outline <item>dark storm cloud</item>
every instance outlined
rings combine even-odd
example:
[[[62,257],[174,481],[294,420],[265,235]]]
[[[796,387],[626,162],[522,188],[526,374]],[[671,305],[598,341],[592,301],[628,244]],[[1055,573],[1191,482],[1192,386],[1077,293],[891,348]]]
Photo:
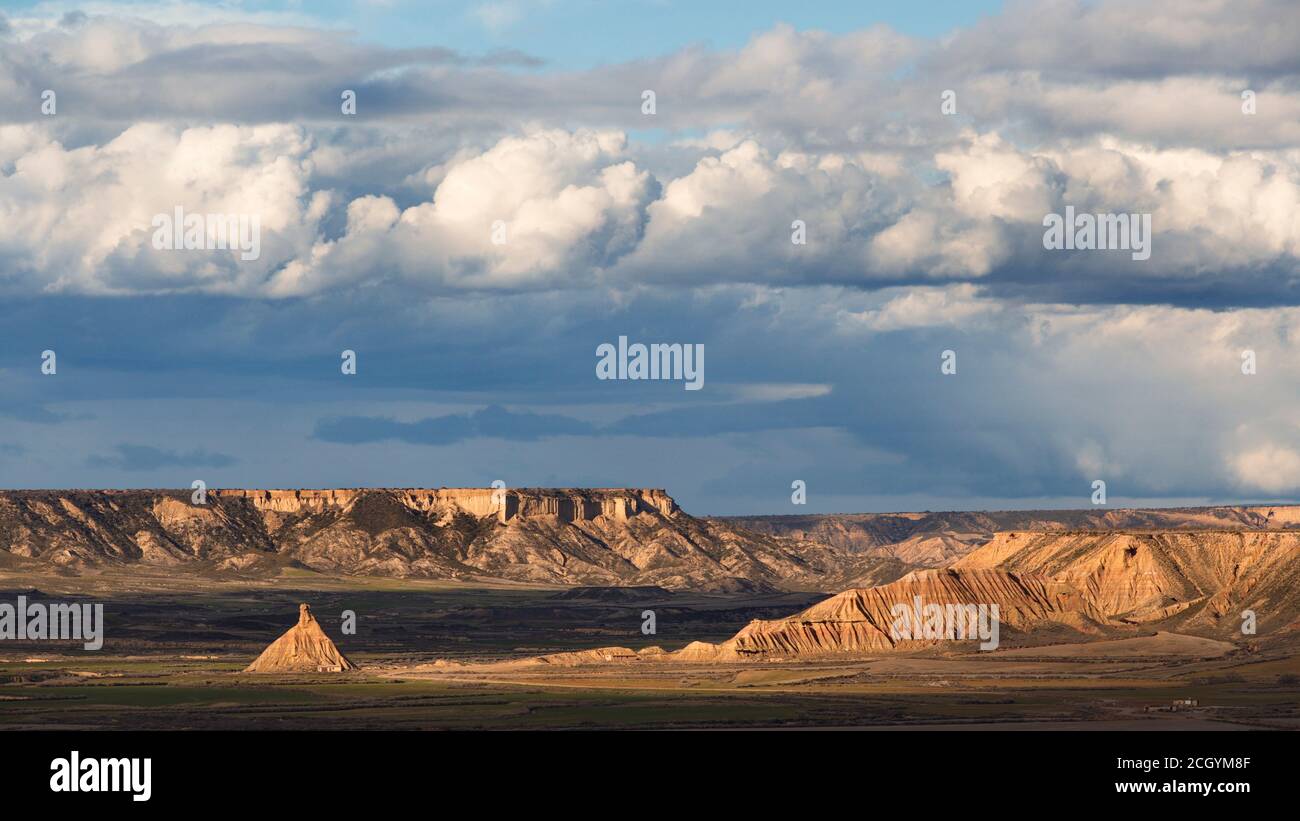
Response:
[[[0,400],[0,416],[19,421],[42,424],[57,424],[68,421],[68,416],[52,410],[43,404],[9,400]]]
[[[590,435],[593,431],[592,425],[560,415],[511,412],[498,406],[491,406],[466,414],[455,414],[409,422],[374,417],[345,417],[325,419],[318,422],[313,437],[326,442],[354,444],[392,440],[425,445],[445,445],[476,438],[492,437],[516,441],[533,441],[549,437]]]
[[[896,302],[835,290],[801,292],[755,304],[750,288],[693,300],[674,292],[648,293],[615,309],[585,302],[582,319],[556,322],[556,296],[494,297],[481,313],[455,302],[447,314],[429,314],[392,305],[304,300],[272,303],[197,298],[88,300],[84,316],[73,300],[31,301],[0,334],[4,350],[50,345],[61,348],[59,375],[33,378],[36,390],[54,391],[53,412],[96,417],[92,430],[133,443],[88,461],[108,481],[155,469],[259,464],[273,454],[293,466],[316,446],[348,449],[354,484],[389,484],[393,444],[439,448],[439,475],[476,477],[489,442],[505,442],[530,454],[497,455],[492,473],[544,481],[582,474],[620,485],[641,474],[655,451],[672,455],[672,473],[652,474],[707,511],[733,509],[741,488],[787,488],[791,479],[816,477],[817,485],[876,497],[933,491],[950,500],[965,497],[1016,499],[1085,495],[1093,478],[1107,478],[1114,494],[1229,498],[1246,492],[1230,454],[1286,442],[1285,418],[1241,413],[1235,346],[1254,345],[1265,364],[1249,407],[1285,411],[1289,377],[1300,375],[1283,336],[1290,324],[1249,316],[1224,340],[1217,382],[1183,366],[1189,351],[1216,351],[1216,315],[1156,308],[1149,319],[1118,312],[1027,315],[1009,310],[944,326],[943,311],[964,309],[961,302],[900,315]],[[595,378],[595,347],[618,336],[706,345],[706,389],[687,393],[679,383],[601,382]],[[834,386],[828,395],[772,401],[744,400],[750,383],[818,383]],[[26,424],[24,458],[55,459],[66,450],[50,426]],[[476,411],[419,415],[390,402],[458,402],[473,405]],[[263,417],[279,419],[282,429],[268,440],[239,435]],[[338,352],[346,346],[358,351],[358,376],[340,375]],[[960,372],[951,378],[939,374],[939,351],[957,349]],[[277,473],[281,484],[313,485],[321,480],[305,467],[302,474]],[[264,485],[261,475],[226,471],[227,484]],[[140,438],[136,417],[166,430],[155,442]],[[215,416],[199,441],[187,416]],[[584,408],[583,419],[544,409],[559,403]],[[220,409],[251,402],[261,407],[234,417]],[[62,479],[56,473],[46,484],[79,484],[75,466]],[[124,333],[152,317],[157,318],[148,335]],[[1147,327],[1162,328],[1160,340],[1147,339]],[[151,401],[171,403],[148,416]],[[510,411],[492,404],[509,396]]]
[[[200,449],[187,452],[170,451],[146,445],[121,443],[115,446],[115,453],[108,455],[92,455],[86,459],[87,466],[95,468],[108,468],[128,472],[147,471],[172,467],[201,468],[221,468],[233,465],[238,461],[230,456]]]

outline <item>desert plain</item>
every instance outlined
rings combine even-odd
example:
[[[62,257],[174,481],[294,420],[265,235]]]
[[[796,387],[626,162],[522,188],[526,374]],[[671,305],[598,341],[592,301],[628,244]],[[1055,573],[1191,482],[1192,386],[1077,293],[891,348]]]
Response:
[[[1155,511],[872,514],[714,519],[691,518],[664,495],[616,505],[568,494],[569,503],[536,506],[545,493],[503,510],[422,509],[395,491],[366,492],[304,507],[270,495],[191,512],[170,496],[135,492],[119,498],[89,491],[55,497],[17,495],[0,500],[0,597],[104,603],[105,645],[94,653],[69,642],[0,641],[0,729],[690,729],[723,728],[994,729],[1300,729],[1300,604],[1293,508],[1197,508]],[[1005,625],[998,649],[981,651],[972,641],[894,642],[886,638],[881,613],[919,592],[1002,602]],[[355,670],[245,673],[266,647],[298,622],[303,602]],[[1259,611],[1255,633],[1241,631],[1243,610]]]

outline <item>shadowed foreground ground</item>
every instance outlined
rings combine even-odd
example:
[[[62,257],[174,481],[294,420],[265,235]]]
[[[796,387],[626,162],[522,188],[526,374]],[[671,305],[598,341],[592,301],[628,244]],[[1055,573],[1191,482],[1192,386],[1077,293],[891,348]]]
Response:
[[[753,597],[702,596],[654,591],[578,592],[519,586],[471,588],[436,582],[330,579],[300,572],[258,583],[144,576],[0,578],[1,599],[88,596],[107,603],[105,649],[92,654],[66,644],[0,643],[0,728],[219,729],[794,727],[1145,728],[1300,728],[1300,655],[1286,642],[1262,640],[1254,650],[1224,642],[1145,634],[1108,644],[1059,644],[979,654],[934,651],[846,661],[750,664],[605,664],[565,668],[468,667],[447,671],[413,671],[437,658],[486,663],[610,645],[675,649],[694,639],[721,641],[753,619],[786,616],[818,598],[801,594]],[[363,671],[345,675],[241,676],[237,672],[296,620],[298,601],[309,601],[324,628]],[[1147,713],[1144,707],[1195,698],[1202,707],[1181,713]],[[357,635],[340,634],[340,615],[345,608],[357,612]],[[655,610],[658,635],[641,635],[641,612]]]

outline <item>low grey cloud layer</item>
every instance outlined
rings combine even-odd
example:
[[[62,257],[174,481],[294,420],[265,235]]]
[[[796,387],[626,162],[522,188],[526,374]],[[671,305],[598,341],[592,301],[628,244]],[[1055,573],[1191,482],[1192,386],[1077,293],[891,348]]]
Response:
[[[89,466],[99,468],[108,467],[130,472],[139,471],[154,471],[161,468],[182,467],[191,469],[218,468],[226,467],[234,464],[236,460],[227,455],[199,450],[184,453],[159,449],[148,445],[128,444],[124,443],[116,446],[112,455],[93,455],[87,461]]]
[[[387,418],[363,417],[341,417],[319,420],[313,436],[323,441],[351,444],[392,440],[425,445],[444,445],[477,438],[496,438],[514,441],[532,441],[550,437],[590,434],[594,432],[593,426],[571,418],[553,414],[513,413],[499,406],[491,406],[466,414],[449,415],[405,422]]]

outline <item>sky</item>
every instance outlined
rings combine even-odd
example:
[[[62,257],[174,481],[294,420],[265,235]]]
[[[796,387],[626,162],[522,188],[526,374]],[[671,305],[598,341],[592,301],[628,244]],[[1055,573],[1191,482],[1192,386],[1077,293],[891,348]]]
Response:
[[[1,3],[0,16],[0,487],[213,487],[662,486],[693,514],[743,514],[1092,506],[1100,480],[1110,506],[1296,500],[1300,490],[1300,6],[1286,1],[837,3],[515,0],[498,2]],[[1149,259],[1129,249],[1048,248],[1044,218],[1067,210],[1150,219]],[[702,381],[600,379],[601,348],[620,341],[704,350]],[[242,227],[256,246],[169,248],[175,214]]]
[[[357,39],[393,48],[443,47],[480,55],[500,51],[517,51],[544,61],[552,69],[578,70],[638,59],[650,59],[691,46],[738,50],[753,36],[780,24],[841,34],[883,23],[909,36],[938,37],[1000,10],[1002,3],[989,0],[933,0],[923,4],[869,0],[796,4],[774,0],[720,0],[693,3],[686,0],[490,0],[486,2],[456,2],[452,0],[318,0],[306,2],[260,2],[195,4],[79,3],[32,3],[21,0],[0,0],[0,10],[12,17],[47,18],[79,10],[89,14],[137,15],[146,19],[183,23],[248,20],[284,25],[299,25],[351,33]]]

